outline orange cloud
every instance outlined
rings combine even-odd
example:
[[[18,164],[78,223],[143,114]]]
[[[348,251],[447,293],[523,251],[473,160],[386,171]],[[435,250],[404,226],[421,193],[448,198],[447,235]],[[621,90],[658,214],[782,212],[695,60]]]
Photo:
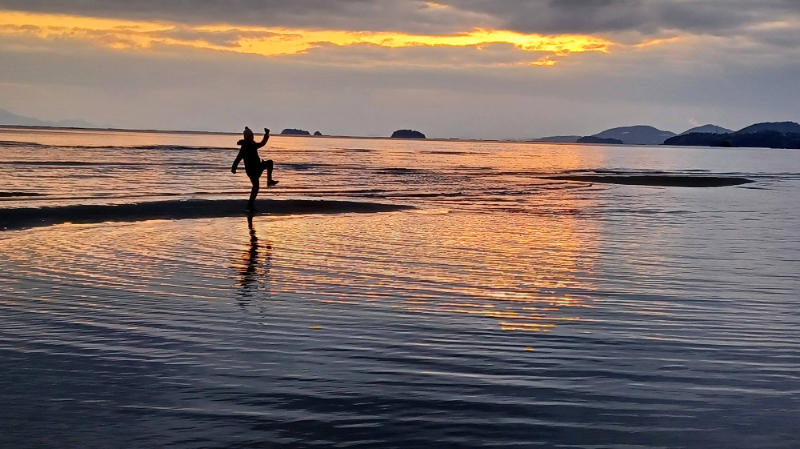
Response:
[[[539,66],[552,66],[556,64],[556,61],[551,59],[549,56],[545,56],[535,61],[530,62],[530,65]]]
[[[510,44],[517,51],[564,56],[575,53],[594,52],[608,53],[613,43],[603,38],[586,35],[552,35],[526,34],[503,30],[488,30],[478,29],[454,35],[421,35],[391,32],[367,32],[336,30],[311,30],[269,27],[242,27],[231,25],[192,26],[166,22],[151,22],[7,11],[0,11],[0,35],[7,34],[33,36],[42,39],[66,39],[88,41],[96,45],[121,50],[147,50],[159,44],[269,56],[300,54],[327,44],[343,47],[362,44],[368,44],[384,48],[437,47],[468,47],[479,48],[491,44]],[[552,66],[557,62],[546,55],[529,63],[538,66]],[[447,6],[431,2],[431,5]]]

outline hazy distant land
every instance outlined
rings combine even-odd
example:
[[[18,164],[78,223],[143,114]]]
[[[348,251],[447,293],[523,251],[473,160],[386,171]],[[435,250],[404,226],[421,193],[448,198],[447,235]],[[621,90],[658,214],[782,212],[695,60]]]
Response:
[[[586,136],[578,139],[575,143],[596,144],[625,144],[622,140],[614,138],[606,138],[594,136]]]
[[[99,128],[98,126],[84,120],[76,119],[53,121],[41,120],[36,118],[19,115],[10,112],[6,110],[0,109],[0,124],[16,126],[31,126],[54,127],[77,128]]]
[[[680,133],[659,129],[648,125],[636,125],[611,128],[589,136],[571,135],[562,135],[536,138],[525,141],[533,143],[560,143],[630,145],[710,146],[715,147],[754,147],[800,149],[800,124],[791,121],[757,123],[735,131],[713,124],[697,126]],[[139,130],[97,126],[84,120],[47,121],[15,114],[0,108],[0,127],[41,128],[62,128],[130,132],[183,133],[237,135],[238,132],[159,130]],[[390,138],[427,139],[426,135],[420,131],[409,129],[399,129],[391,134]],[[298,128],[285,128],[279,135],[291,137],[324,136],[320,131],[311,132]],[[496,139],[478,139],[436,138],[431,140],[499,141]],[[330,137],[380,139],[384,137],[344,136],[324,135]]]

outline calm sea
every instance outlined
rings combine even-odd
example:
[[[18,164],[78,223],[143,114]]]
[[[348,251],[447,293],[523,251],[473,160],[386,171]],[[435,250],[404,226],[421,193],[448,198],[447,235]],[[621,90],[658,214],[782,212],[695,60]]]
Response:
[[[262,197],[344,199],[413,205],[415,210],[380,214],[257,216],[249,227],[246,217],[55,226],[0,232],[0,447],[19,448],[505,447],[624,448],[799,448],[800,439],[800,151],[273,137],[261,155],[275,160],[279,187],[262,191]],[[0,142],[0,215],[24,207],[237,198],[245,205],[249,184],[243,172],[229,173],[239,136],[1,129]],[[574,183],[546,179],[548,175],[581,172],[714,174],[749,177],[756,183],[724,188],[649,187]]]

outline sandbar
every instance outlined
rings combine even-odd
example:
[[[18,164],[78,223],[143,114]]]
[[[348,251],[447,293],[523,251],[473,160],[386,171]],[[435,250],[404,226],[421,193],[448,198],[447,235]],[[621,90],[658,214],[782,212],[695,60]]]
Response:
[[[20,192],[17,191],[5,192],[0,191],[0,198],[6,198],[30,196],[40,196],[42,195],[38,193]]]
[[[629,185],[654,186],[687,187],[716,187],[733,186],[755,182],[749,179],[740,177],[698,176],[668,175],[566,175],[562,176],[552,176],[547,179],[595,183],[603,183]]]
[[[190,219],[246,216],[246,200],[193,200],[177,201],[173,200],[114,205],[79,205],[55,207],[0,209],[0,230],[10,230],[67,223],[97,223],[114,221],[119,222],[130,222],[161,219]],[[257,214],[276,215],[359,213],[387,212],[414,209],[410,206],[370,202],[311,200],[276,200],[267,199],[256,201]]]

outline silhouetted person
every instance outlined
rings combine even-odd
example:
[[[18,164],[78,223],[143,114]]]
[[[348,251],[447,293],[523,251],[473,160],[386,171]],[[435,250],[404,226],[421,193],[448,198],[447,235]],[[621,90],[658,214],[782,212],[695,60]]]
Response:
[[[247,174],[250,179],[252,185],[252,189],[247,208],[250,212],[254,210],[254,202],[259,191],[260,183],[260,178],[264,170],[267,169],[268,181],[268,186],[273,186],[279,182],[272,179],[272,174],[274,165],[272,160],[261,160],[258,154],[258,149],[264,146],[267,142],[269,138],[269,129],[265,128],[265,133],[261,142],[255,142],[253,132],[246,126],[243,135],[244,133],[244,139],[237,141],[241,148],[232,166],[231,171],[235,174],[240,161],[244,159],[245,169]]]

